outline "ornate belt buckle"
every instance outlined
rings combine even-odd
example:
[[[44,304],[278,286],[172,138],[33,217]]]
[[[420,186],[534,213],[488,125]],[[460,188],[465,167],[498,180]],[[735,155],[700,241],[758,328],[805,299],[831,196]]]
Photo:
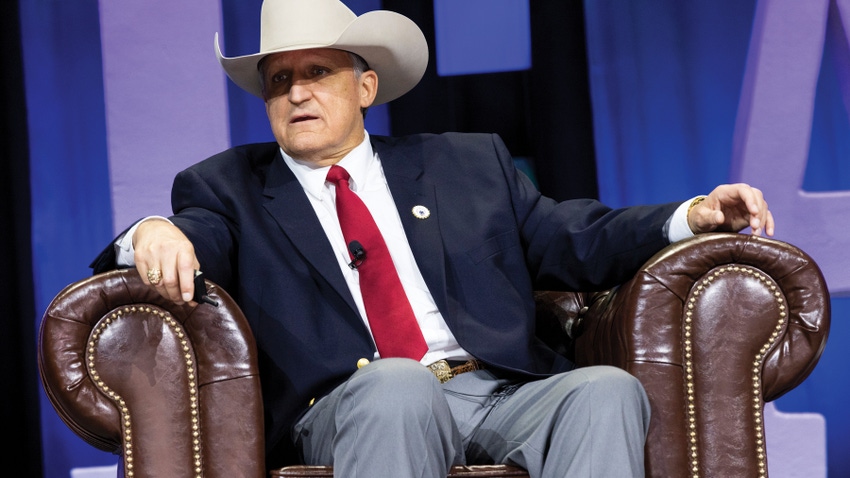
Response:
[[[436,377],[441,384],[447,382],[453,377],[450,365],[448,363],[446,360],[440,360],[427,366]]]

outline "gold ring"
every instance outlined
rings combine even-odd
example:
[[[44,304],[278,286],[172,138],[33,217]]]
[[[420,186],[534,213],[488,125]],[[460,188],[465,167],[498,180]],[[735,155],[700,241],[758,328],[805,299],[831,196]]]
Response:
[[[152,285],[158,285],[162,279],[162,275],[160,269],[156,268],[152,268],[147,271],[147,277]]]

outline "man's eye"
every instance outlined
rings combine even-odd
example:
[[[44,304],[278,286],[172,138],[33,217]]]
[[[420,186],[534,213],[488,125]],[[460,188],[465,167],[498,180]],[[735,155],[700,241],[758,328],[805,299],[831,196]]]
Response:
[[[315,67],[313,70],[313,75],[318,76],[324,75],[330,72],[329,71],[329,70],[323,67]]]
[[[283,73],[279,73],[272,76],[271,81],[274,83],[279,83],[283,82],[287,80],[287,75]]]

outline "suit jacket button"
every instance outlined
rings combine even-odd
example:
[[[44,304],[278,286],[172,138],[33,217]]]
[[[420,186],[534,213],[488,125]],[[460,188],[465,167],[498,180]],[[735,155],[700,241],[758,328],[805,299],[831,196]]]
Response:
[[[359,369],[369,364],[370,362],[368,359],[364,358],[360,358],[357,362],[357,368]]]

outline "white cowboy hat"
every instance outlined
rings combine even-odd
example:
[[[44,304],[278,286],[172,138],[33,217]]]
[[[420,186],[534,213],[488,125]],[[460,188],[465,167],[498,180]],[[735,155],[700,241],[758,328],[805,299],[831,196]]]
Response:
[[[379,88],[373,105],[389,102],[410,90],[421,80],[428,62],[428,48],[426,39],[417,25],[405,16],[394,12],[383,10],[372,11],[358,16],[338,0],[264,0],[261,11],[260,52],[255,54],[228,58],[222,55],[217,32],[215,36],[215,47],[217,58],[228,76],[240,87],[250,93],[262,98],[262,88],[258,64],[262,58],[272,53],[317,48],[333,48],[352,52],[362,57],[379,76]]]

